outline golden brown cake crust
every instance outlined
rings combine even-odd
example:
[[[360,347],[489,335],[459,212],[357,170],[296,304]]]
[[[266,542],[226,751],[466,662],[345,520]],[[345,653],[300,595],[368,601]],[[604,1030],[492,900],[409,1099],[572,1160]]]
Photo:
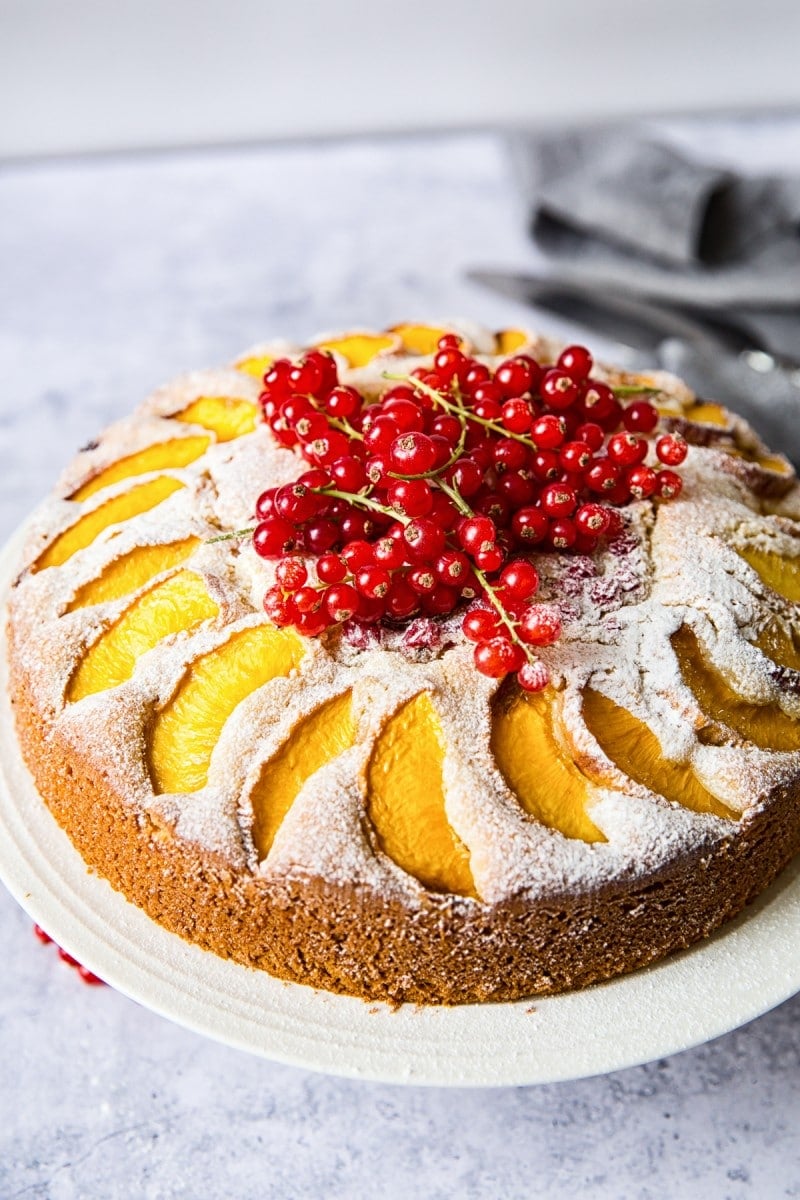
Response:
[[[210,535],[246,524],[260,486],[294,478],[298,463],[260,427],[237,441],[216,441],[190,466],[165,470],[182,485],[158,510],[106,530],[64,566],[36,570],[40,555],[74,520],[132,485],[113,480],[100,496],[82,492],[100,470],[166,439],[204,434],[179,414],[205,396],[227,396],[252,407],[259,385],[242,370],[196,373],[161,390],[71,464],[55,496],[36,515],[10,602],[8,629],[10,689],[21,749],[45,803],[90,867],[163,926],[214,953],[288,979],[373,1000],[446,1004],[519,998],[582,987],[634,969],[707,936],[765,889],[800,848],[800,740],[774,753],[737,736],[722,736],[685,683],[671,640],[685,627],[723,678],[751,703],[795,721],[800,715],[800,670],[776,666],[757,646],[765,631],[796,628],[797,606],[769,590],[745,555],[772,554],[800,561],[800,489],[784,460],[771,459],[747,426],[724,413],[722,426],[693,421],[695,398],[674,378],[651,376],[667,416],[695,444],[686,465],[686,497],[654,513],[649,503],[629,506],[626,537],[595,561],[545,556],[543,585],[562,600],[565,639],[546,653],[572,758],[590,781],[586,814],[601,833],[596,844],[559,832],[525,812],[492,757],[491,739],[496,683],[478,677],[456,635],[431,651],[408,651],[395,639],[378,645],[311,645],[293,678],[274,679],[241,702],[222,729],[202,787],[158,787],[148,755],[149,729],[194,663],[238,632],[263,625],[264,564],[251,553],[208,544]],[[390,716],[421,691],[429,695],[447,745],[442,767],[447,821],[469,851],[479,900],[429,891],[387,855],[366,816],[366,766]],[[123,685],[70,702],[69,683],[97,637],[115,626],[131,597],[80,608],[73,603],[80,590],[131,550],[193,537],[198,544],[190,562],[219,609],[216,616],[159,642]],[[305,716],[346,689],[352,693],[358,735],[354,745],[304,785],[266,855],[259,854],[253,831],[254,781]],[[685,764],[722,804],[724,816],[689,808],[621,772],[588,729],[580,706],[587,687],[627,710],[658,739],[666,761]],[[485,331],[469,329],[475,351],[492,358],[494,341]],[[347,379],[369,390],[381,374],[367,369]],[[552,347],[531,340],[532,350],[548,362]]]

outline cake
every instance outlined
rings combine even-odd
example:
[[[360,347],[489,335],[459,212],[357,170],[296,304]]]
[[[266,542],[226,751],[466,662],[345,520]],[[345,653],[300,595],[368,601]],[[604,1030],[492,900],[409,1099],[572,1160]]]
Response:
[[[279,562],[249,532],[308,467],[296,449],[298,420],[279,417],[268,397],[285,359],[301,366],[310,347],[265,343],[226,369],[195,371],[154,393],[80,452],[32,518],[8,605],[10,687],[22,753],[43,799],[88,865],[156,922],[209,951],[286,979],[371,1000],[464,1004],[576,989],[643,966],[691,945],[742,910],[774,880],[800,847],[800,490],[790,464],[720,405],[696,398],[679,380],[662,372],[638,375],[580,360],[580,348],[565,349],[521,329],[497,333],[461,322],[316,338],[312,347],[368,405],[395,386],[436,401],[436,363],[465,354],[489,381],[509,358],[527,370],[529,386],[501,418],[485,399],[484,428],[527,428],[546,407],[547,373],[572,376],[586,426],[586,390],[593,382],[620,407],[592,447],[610,508],[587,503],[557,528],[559,493],[529,545],[517,513],[523,484],[504,484],[506,512],[484,505],[510,532],[497,535],[506,567],[482,546],[483,580],[507,568],[508,556],[524,566],[498,584],[511,614],[512,644],[472,572],[472,586],[393,586],[393,610],[373,579],[355,610],[341,599],[322,610],[298,590],[315,577],[308,532]],[[428,449],[419,437],[390,452],[425,476]],[[374,540],[374,530],[353,517],[352,544]],[[546,481],[574,478],[543,463],[536,494]],[[610,484],[610,428],[619,467]],[[535,605],[511,601],[537,588]]]

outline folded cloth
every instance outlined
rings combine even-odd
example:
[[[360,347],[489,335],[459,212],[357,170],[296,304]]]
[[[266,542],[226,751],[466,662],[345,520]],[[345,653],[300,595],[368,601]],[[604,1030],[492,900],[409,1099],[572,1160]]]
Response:
[[[800,177],[742,176],[728,169],[700,163],[646,131],[629,125],[542,136],[518,135],[511,138],[512,154],[531,216],[531,232],[539,248],[563,280],[633,292],[661,302],[717,309],[737,307],[737,323],[752,327],[775,351],[800,357]]]

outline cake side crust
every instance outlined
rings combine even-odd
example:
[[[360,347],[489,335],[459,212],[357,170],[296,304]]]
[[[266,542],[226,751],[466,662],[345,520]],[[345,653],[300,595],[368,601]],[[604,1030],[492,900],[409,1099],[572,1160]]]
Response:
[[[591,892],[530,903],[521,895],[493,905],[433,895],[417,910],[368,888],[297,876],[276,881],[235,871],[220,856],[180,838],[132,809],[89,760],[50,727],[30,692],[9,625],[10,689],[21,750],[43,800],[89,866],[164,927],[205,949],[281,978],[372,1000],[445,1004],[512,1000],[582,987],[636,969],[706,937],[761,893],[800,849],[800,783],[777,787],[725,840],[686,853],[633,883],[611,883]]]

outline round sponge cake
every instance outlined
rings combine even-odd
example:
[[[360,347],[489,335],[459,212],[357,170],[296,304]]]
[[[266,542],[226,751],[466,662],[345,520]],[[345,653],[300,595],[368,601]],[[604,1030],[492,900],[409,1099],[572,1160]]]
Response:
[[[261,603],[273,573],[246,539],[218,540],[252,523],[255,499],[265,488],[293,480],[302,468],[296,452],[279,446],[257,413],[261,377],[274,357],[304,350],[277,342],[258,347],[229,369],[194,372],[161,389],[79,454],[33,518],[8,609],[11,687],[21,749],[45,801],[88,864],[156,921],[208,950],[292,980],[373,999],[441,1004],[501,1000],[580,987],[641,966],[707,935],[765,889],[800,847],[800,488],[787,461],[769,451],[744,422],[662,373],[633,377],[606,367],[599,374],[616,387],[647,386],[665,429],[680,430],[690,444],[681,497],[663,506],[640,500],[624,507],[624,531],[593,554],[535,554],[544,599],[559,607],[564,636],[542,652],[552,683],[535,695],[477,673],[457,618],[421,618],[403,626],[344,626],[315,639],[270,624]],[[384,371],[403,375],[431,358],[440,329],[409,325],[315,339],[336,357],[340,378],[372,396],[385,388]],[[449,327],[489,366],[518,349],[551,363],[559,348],[523,330],[493,332],[458,321]]]

